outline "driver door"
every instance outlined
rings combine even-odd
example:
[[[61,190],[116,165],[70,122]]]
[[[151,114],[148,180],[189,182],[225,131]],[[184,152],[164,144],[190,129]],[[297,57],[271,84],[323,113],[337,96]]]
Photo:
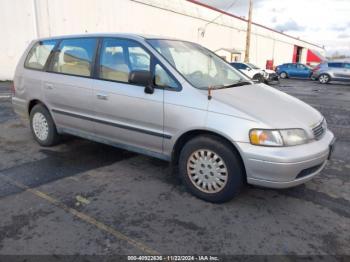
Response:
[[[128,82],[129,73],[134,70],[145,70],[150,71],[152,58],[151,54],[135,41],[126,39],[108,38],[102,39],[99,61],[97,68],[98,74],[98,79],[94,80],[93,86],[94,108],[96,116],[95,127],[95,133],[100,137],[104,138],[113,143],[120,144],[127,148],[142,150],[142,149],[162,154],[163,132],[163,89],[155,89],[153,94],[145,94],[145,87],[132,84]]]

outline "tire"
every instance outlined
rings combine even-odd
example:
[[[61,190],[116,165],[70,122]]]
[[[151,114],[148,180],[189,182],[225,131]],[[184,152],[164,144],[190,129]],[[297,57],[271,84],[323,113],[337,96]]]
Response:
[[[257,74],[253,76],[253,80],[256,80],[260,83],[264,83],[265,79],[264,78],[261,74]]]
[[[280,78],[284,79],[288,78],[288,74],[285,72],[281,72],[280,74]]]
[[[56,145],[59,142],[60,138],[59,134],[57,132],[56,126],[49,112],[45,106],[41,104],[36,104],[30,112],[30,126],[34,139],[42,146],[47,147]]]
[[[331,79],[329,75],[327,74],[321,74],[318,78],[319,83],[324,84],[325,84],[329,83]]]
[[[234,151],[224,140],[211,136],[199,136],[187,142],[181,151],[179,161],[179,174],[183,183],[191,193],[201,199],[215,203],[222,203],[230,200],[240,192],[245,182],[245,174],[243,165],[237,152]],[[199,182],[199,178],[195,178],[199,175],[203,182]],[[221,185],[219,184],[218,179],[220,180]],[[206,187],[204,184],[206,181]]]

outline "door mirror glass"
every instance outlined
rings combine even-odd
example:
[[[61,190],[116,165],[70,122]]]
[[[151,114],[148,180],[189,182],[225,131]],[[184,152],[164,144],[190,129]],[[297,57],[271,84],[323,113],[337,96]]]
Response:
[[[150,71],[140,70],[133,70],[135,71],[131,71],[129,75],[129,83],[142,86],[145,86],[145,92],[150,94],[154,92],[154,89],[152,85],[152,75]]]

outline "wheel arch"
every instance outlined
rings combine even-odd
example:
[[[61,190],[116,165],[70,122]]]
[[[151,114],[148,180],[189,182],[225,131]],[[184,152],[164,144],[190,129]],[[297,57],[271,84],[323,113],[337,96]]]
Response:
[[[285,73],[286,74],[286,78],[290,77],[289,76],[288,72],[284,70],[283,70],[279,73],[280,77],[282,73]]]
[[[223,135],[211,130],[195,129],[196,130],[191,130],[184,133],[180,136],[177,139],[172,150],[171,161],[175,167],[178,163],[181,151],[181,150],[186,143],[196,137],[201,136],[210,136],[220,140],[228,144],[232,151],[233,151],[237,154],[242,165],[245,178],[246,180],[246,170],[244,162],[240,151],[233,141]]]
[[[34,107],[35,105],[40,104],[47,108],[48,109],[47,107],[41,100],[37,99],[33,99],[31,100],[30,100],[28,104],[27,111],[28,116],[29,116],[31,111]]]
[[[332,78],[330,74],[326,72],[322,72],[324,73],[320,73],[317,79],[318,81],[319,79],[322,75],[327,75],[329,79],[328,82],[330,82]]]

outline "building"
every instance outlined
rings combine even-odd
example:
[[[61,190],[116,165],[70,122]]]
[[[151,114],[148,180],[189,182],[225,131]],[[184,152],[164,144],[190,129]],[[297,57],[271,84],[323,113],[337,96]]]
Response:
[[[63,0],[3,0],[1,4],[2,12],[0,19],[0,33],[3,39],[0,43],[0,80],[12,79],[17,61],[32,39],[58,35],[103,32],[126,32],[174,37],[199,43],[214,51],[231,61],[244,59],[244,54],[247,24],[246,20],[192,0]],[[282,33],[253,22],[252,29],[250,52],[250,62],[257,64],[261,67],[265,67],[268,61],[275,65],[287,62],[313,62],[323,56],[325,51],[322,47]],[[222,15],[218,17],[219,11]]]

